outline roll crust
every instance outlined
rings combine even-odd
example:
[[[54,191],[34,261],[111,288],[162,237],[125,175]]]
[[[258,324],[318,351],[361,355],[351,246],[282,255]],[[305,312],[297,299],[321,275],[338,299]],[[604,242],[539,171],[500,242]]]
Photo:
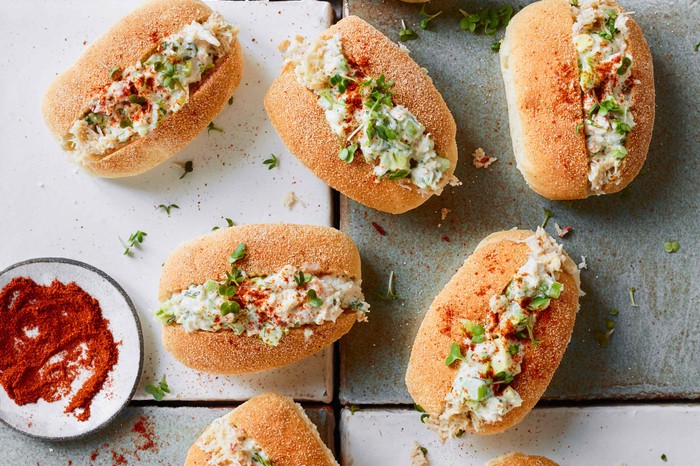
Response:
[[[513,17],[507,28],[500,51],[501,65],[508,103],[510,128],[517,165],[530,188],[546,198],[557,200],[581,199],[597,193],[590,191],[587,177],[589,161],[584,131],[576,132],[576,126],[583,123],[582,113],[583,102],[579,84],[578,56],[572,40],[573,21],[568,0],[541,0],[527,6]],[[634,103],[631,107],[637,126],[628,134],[627,145],[628,154],[623,164],[618,182],[609,183],[599,192],[607,194],[623,190],[638,173],[644,163],[651,139],[654,117],[654,91],[652,58],[640,27],[631,17],[628,22],[630,30],[628,48],[634,59],[631,78],[641,82],[633,88]]]
[[[520,267],[526,261],[529,248],[522,240],[534,234],[530,231],[520,230],[510,230],[492,234],[480,243],[472,254],[433,301],[421,325],[413,345],[405,381],[409,392],[417,404],[421,406],[432,416],[439,416],[445,409],[445,398],[450,390],[458,370],[457,365],[446,366],[445,359],[449,353],[452,342],[459,341],[464,337],[461,320],[483,321],[489,309],[489,299],[495,294],[501,293]],[[479,434],[491,434],[500,432],[520,422],[535,405],[544,392],[561,360],[570,339],[578,307],[579,277],[562,270],[557,280],[565,286],[559,298],[551,302],[550,307],[539,313],[534,332],[540,343],[535,348],[530,341],[524,341],[524,360],[521,373],[517,375],[511,385],[522,397],[522,405],[505,414],[501,422],[484,425],[479,431],[469,430]],[[567,257],[568,266],[574,266],[573,262]]]
[[[321,439],[316,427],[308,418],[301,407],[290,398],[273,393],[265,393],[251,399],[234,410],[229,418],[231,423],[240,428],[265,451],[275,466],[337,466],[338,464],[332,453]],[[190,449],[184,466],[202,466],[206,465],[210,455],[201,450],[195,443]]]
[[[356,201],[375,209],[396,214],[408,211],[424,203],[432,194],[422,194],[416,189],[407,189],[397,182],[383,181],[376,183],[372,165],[365,162],[363,157],[357,157],[349,164],[339,159],[340,142],[327,123],[323,109],[318,104],[315,94],[297,81],[292,64],[287,64],[265,95],[265,107],[275,128],[288,149],[292,153],[321,179],[335,189]],[[426,132],[432,134],[437,154],[450,160],[451,165],[445,176],[452,177],[457,161],[456,125],[450,111],[431,80],[411,58],[379,31],[358,17],[349,16],[327,30],[320,37],[327,38],[340,34],[344,55],[352,62],[360,64],[366,76],[377,77],[383,74],[390,80],[394,80],[393,101],[408,108],[426,128]]]
[[[348,236],[333,228],[307,225],[257,224],[232,227],[204,235],[182,244],[167,259],[162,270],[159,292],[159,301],[165,301],[174,293],[181,291],[191,284],[201,284],[210,279],[220,280],[230,268],[227,258],[241,242],[245,243],[248,254],[236,264],[252,276],[274,273],[286,265],[297,267],[320,274],[340,274],[356,280],[361,280],[360,256],[356,246]],[[308,338],[304,335],[304,327],[289,330],[276,347],[268,346],[258,339],[223,330],[216,332],[197,331],[188,333],[179,325],[164,325],[162,332],[163,346],[180,362],[193,369],[214,373],[232,374],[257,372],[283,366],[307,357],[326,347],[348,332],[360,315],[354,311],[345,311],[336,321],[307,327],[314,331]]]
[[[93,96],[112,82],[105,67],[117,66],[124,69],[147,57],[157,46],[162,39],[180,30],[193,21],[204,21],[213,11],[199,0],[152,0],[123,18],[87,48],[74,65],[56,78],[49,87],[42,101],[42,112],[48,128],[57,140],[62,141],[74,122],[82,117],[89,106]],[[229,54],[218,61],[215,68],[201,81],[190,95],[190,99],[184,107],[170,116],[144,137],[137,137],[121,148],[104,156],[93,157],[86,161],[85,168],[94,175],[105,177],[120,177],[136,175],[146,171],[175,154],[200,133],[219,112],[240,83],[243,69],[243,57],[239,41],[236,39]]]
[[[490,460],[485,466],[559,466],[558,463],[541,456],[536,456],[528,455],[519,452],[515,452]]]

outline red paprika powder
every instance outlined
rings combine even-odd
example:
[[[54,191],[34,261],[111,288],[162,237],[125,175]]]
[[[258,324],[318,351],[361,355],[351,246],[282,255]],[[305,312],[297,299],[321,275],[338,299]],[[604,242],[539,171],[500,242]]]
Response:
[[[89,373],[89,377],[77,389],[68,402],[64,411],[74,415],[80,422],[90,418],[90,408],[94,397],[101,390],[118,359],[118,347],[108,326],[109,321],[103,317],[99,302],[74,282],[65,284],[55,279],[49,286],[39,285],[30,278],[16,277],[0,291],[0,382],[10,398],[20,406],[43,399],[51,403],[70,395],[73,382],[79,375]]]

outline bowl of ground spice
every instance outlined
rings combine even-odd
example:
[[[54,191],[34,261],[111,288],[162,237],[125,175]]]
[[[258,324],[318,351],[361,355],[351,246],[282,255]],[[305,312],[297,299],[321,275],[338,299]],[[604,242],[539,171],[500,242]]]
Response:
[[[143,338],[140,323],[132,302],[120,285],[105,273],[85,263],[63,258],[39,258],[15,264],[0,272],[0,421],[17,430],[31,436],[52,440],[74,439],[91,433],[109,423],[128,403],[136,390],[143,363]]]

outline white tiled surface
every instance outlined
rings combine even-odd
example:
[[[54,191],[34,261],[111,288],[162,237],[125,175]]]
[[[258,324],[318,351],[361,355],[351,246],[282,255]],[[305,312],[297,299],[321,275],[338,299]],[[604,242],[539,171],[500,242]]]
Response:
[[[90,177],[68,163],[43,124],[39,106],[42,94],[55,75],[72,64],[85,47],[113,22],[141,3],[137,0],[71,1],[27,0],[1,3],[0,36],[4,45],[0,60],[0,136],[4,144],[0,160],[0,269],[23,259],[46,256],[62,256],[90,263],[115,278],[132,298],[140,314],[145,340],[145,357],[142,387],[166,374],[175,400],[216,399],[242,400],[265,390],[275,390],[303,400],[330,401],[332,394],[332,354],[329,349],[295,365],[256,376],[217,377],[199,374],[178,364],[161,348],[159,326],[153,323],[152,311],[157,305],[156,293],[162,262],[180,242],[210,231],[214,225],[225,226],[227,216],[238,224],[258,222],[291,222],[327,225],[331,224],[331,191],[288,153],[275,133],[263,109],[263,95],[282,65],[276,45],[289,35],[299,33],[313,36],[330,25],[331,8],[324,2],[211,2],[228,20],[241,26],[240,38],[246,59],[243,80],[235,95],[233,105],[227,105],[214,122],[226,132],[203,133],[172,161],[194,160],[194,171],[180,181],[181,169],[169,161],[143,175],[118,181]],[[149,233],[141,249],[132,257],[123,256],[119,238],[127,239],[137,228]],[[283,197],[292,190],[302,201],[290,210],[283,207]],[[261,162],[272,153],[279,155],[280,167],[270,171]],[[169,217],[156,208],[159,204],[178,204]],[[140,388],[135,398],[148,397]]]
[[[543,408],[533,410],[522,423],[502,434],[487,436],[465,435],[459,439],[449,440],[443,445],[436,435],[420,422],[420,415],[417,411],[400,409],[372,409],[357,411],[353,414],[347,409],[342,410],[340,427],[342,460],[343,466],[410,465],[410,452],[416,442],[427,449],[430,466],[466,465],[482,465],[490,459],[515,451],[545,456],[563,465],[580,466],[695,465],[700,464],[696,440],[700,431],[700,405],[669,404],[665,405],[634,405],[580,408]],[[661,460],[661,454],[667,455],[667,463]]]

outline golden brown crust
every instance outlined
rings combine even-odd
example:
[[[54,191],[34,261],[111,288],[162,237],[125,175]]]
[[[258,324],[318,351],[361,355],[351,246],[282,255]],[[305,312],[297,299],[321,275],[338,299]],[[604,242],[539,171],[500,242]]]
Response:
[[[508,102],[511,133],[517,165],[530,187],[539,194],[550,199],[565,200],[585,198],[592,194],[587,177],[589,160],[583,131],[576,132],[576,126],[582,124],[583,103],[579,85],[578,57],[572,39],[573,18],[568,0],[542,0],[529,5],[513,17],[507,29],[501,49],[501,64]],[[654,91],[652,59],[642,31],[631,17],[628,23],[630,30],[628,49],[633,58],[632,77],[642,82],[634,88],[634,104],[631,108],[637,125],[628,136],[628,155],[623,164],[620,177],[606,186],[601,192],[606,194],[616,192],[626,187],[637,174],[645,160],[651,138],[654,116]]]
[[[231,414],[229,419],[231,423],[241,429],[260,446],[275,466],[338,466],[332,453],[322,441],[316,428],[306,415],[301,407],[290,398],[273,393],[266,393],[255,397],[235,409]],[[195,443],[190,449],[184,466],[204,466],[210,455],[202,451]]]
[[[162,270],[159,292],[159,301],[164,301],[174,293],[186,288],[191,284],[201,284],[209,279],[220,280],[231,267],[227,259],[241,242],[246,244],[247,256],[236,264],[251,276],[274,273],[286,265],[302,268],[306,271],[321,274],[335,273],[357,280],[361,279],[360,257],[356,246],[348,236],[333,228],[308,225],[254,224],[228,228],[204,235],[182,244],[167,259]],[[187,333],[178,325],[164,325],[162,333],[163,346],[177,359],[190,368],[213,373],[246,373],[263,371],[295,362],[323,349],[348,332],[359,316],[358,312],[345,312],[334,322],[308,326],[314,332],[308,339],[304,335],[304,327],[290,330],[277,347],[270,347],[257,338],[236,335],[230,331],[209,332],[203,331]]]
[[[383,181],[375,184],[372,166],[359,157],[349,164],[339,159],[340,141],[330,128],[313,92],[297,81],[292,65],[287,65],[265,95],[265,106],[273,124],[287,148],[321,179],[335,189],[356,201],[375,209],[396,214],[410,210],[425,202],[431,196],[421,194],[415,189],[407,189],[397,182]],[[441,95],[416,63],[394,43],[366,22],[353,15],[342,20],[323,33],[321,37],[330,37],[337,33],[341,36],[344,54],[349,61],[360,64],[366,76],[379,77],[382,73],[390,80],[395,80],[393,99],[395,103],[406,106],[426,128],[426,132],[432,134],[437,154],[448,159],[452,163],[445,176],[452,176],[457,161],[456,124]]]
[[[327,322],[321,325],[311,325],[290,330],[288,334],[282,337],[278,346],[270,346],[262,342],[259,338],[237,335],[230,331],[209,332],[203,331],[187,332],[183,330],[181,325],[164,325],[162,329],[162,340],[164,348],[180,362],[186,366],[199,371],[220,374],[233,374],[254,373],[272,369],[296,362],[320,351],[340,338],[349,331],[358,318],[358,312],[345,312],[339,316],[335,322]],[[307,339],[304,334],[305,327],[314,331]]]
[[[432,416],[438,417],[445,407],[445,397],[450,390],[458,369],[457,365],[445,366],[445,359],[449,352],[452,342],[459,341],[464,337],[461,324],[462,319],[483,321],[489,310],[489,300],[493,295],[501,293],[520,267],[526,260],[529,249],[527,245],[520,241],[535,233],[522,230],[509,230],[490,235],[477,248],[434,300],[424,319],[414,342],[406,376],[407,387],[414,400]],[[570,338],[578,308],[578,289],[577,278],[563,270],[557,279],[565,286],[561,296],[552,302],[548,309],[538,314],[534,335],[541,341],[536,348],[528,341],[524,343],[524,360],[521,372],[512,384],[523,400],[523,405],[507,413],[499,423],[484,426],[476,433],[487,434],[500,432],[520,422],[535,405],[544,392],[559,364]],[[568,267],[574,266],[572,261],[567,257]]]
[[[126,16],[88,47],[75,64],[59,76],[49,87],[42,101],[42,111],[47,125],[56,139],[61,141],[75,121],[83,116],[93,97],[111,82],[104,65],[124,69],[147,57],[163,38],[178,31],[193,21],[203,21],[213,12],[210,8],[198,0],[153,0]],[[243,68],[243,59],[240,45],[237,39],[230,53],[218,61],[215,68],[205,78],[191,95],[190,100],[181,110],[173,114],[146,136],[137,138],[121,148],[103,157],[96,157],[86,161],[85,168],[96,175],[106,177],[119,177],[139,174],[162,162],[180,150],[197,135],[214,119],[240,82]]]
[[[558,463],[541,456],[526,455],[519,452],[515,452],[490,460],[486,466],[559,466]]]
[[[508,103],[511,133],[517,165],[531,189],[543,196],[552,199],[580,199],[588,196],[588,154],[583,133],[575,133],[576,124],[582,123],[582,97],[579,85],[578,58],[572,39],[573,21],[568,0],[542,0],[529,5],[515,15],[508,26],[501,48],[501,63]]]

